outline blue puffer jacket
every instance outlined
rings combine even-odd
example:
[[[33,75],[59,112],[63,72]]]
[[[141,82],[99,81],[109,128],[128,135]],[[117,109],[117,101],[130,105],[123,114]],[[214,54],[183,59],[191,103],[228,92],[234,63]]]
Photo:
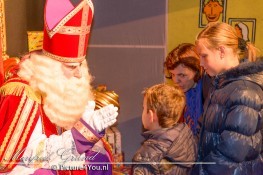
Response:
[[[255,63],[243,63],[238,66],[223,73],[214,78],[213,85],[214,85],[210,92],[210,98],[208,97],[204,105],[204,116],[199,145],[199,153],[198,157],[199,161],[205,163],[195,167],[192,174],[226,175],[258,175],[263,173],[263,159],[260,154],[262,147],[262,136],[261,132],[263,125],[263,60]]]

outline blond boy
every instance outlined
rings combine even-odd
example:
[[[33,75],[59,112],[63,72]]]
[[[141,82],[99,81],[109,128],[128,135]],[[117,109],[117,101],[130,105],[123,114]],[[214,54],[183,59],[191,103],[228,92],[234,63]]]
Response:
[[[133,174],[137,175],[141,174],[145,175],[150,174],[188,174],[196,157],[196,147],[193,135],[189,127],[184,123],[176,123],[182,114],[185,104],[185,95],[178,85],[158,84],[147,89],[143,92],[144,96],[143,105],[142,122],[144,127],[147,131],[142,134],[145,140],[142,145],[133,157]]]

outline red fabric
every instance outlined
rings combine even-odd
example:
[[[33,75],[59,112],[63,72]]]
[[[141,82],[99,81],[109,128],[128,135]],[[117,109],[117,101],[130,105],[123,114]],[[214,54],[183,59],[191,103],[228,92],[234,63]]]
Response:
[[[32,106],[29,110],[30,112],[26,119],[26,124],[23,128],[22,134],[14,140],[9,139],[13,136],[19,132],[15,132],[15,128],[17,128],[21,123],[18,119],[23,117],[21,113],[25,109],[26,103],[29,98],[26,97],[22,106],[21,110],[19,110],[19,105],[20,107],[24,92],[20,96],[12,95],[8,95],[0,94],[0,145],[1,150],[0,155],[0,173],[10,172],[16,165],[20,160],[27,145],[33,131],[40,116],[42,116],[44,131],[43,131],[48,137],[53,134],[57,134],[56,126],[50,122],[43,112],[41,104],[38,104],[35,100]],[[15,143],[13,141],[18,140],[11,155],[11,159],[6,162],[3,161],[4,156],[7,152],[8,148],[10,148],[9,144]],[[86,170],[78,171],[56,171],[60,175],[65,175],[69,174],[74,175],[86,175]],[[14,82],[19,82],[23,84],[21,85],[27,84],[26,82],[19,79],[20,78],[16,78],[8,81],[6,84]],[[14,164],[12,165],[8,164],[13,161],[11,160],[15,158]],[[37,111],[34,116],[33,112],[36,107]],[[33,121],[31,126],[29,126],[30,119]],[[10,137],[8,137],[8,133],[11,128]],[[27,127],[29,127],[28,134],[26,133]],[[3,165],[2,163],[7,163]],[[18,117],[15,116],[18,114]],[[24,143],[21,142],[24,140]]]
[[[0,162],[3,162],[4,156],[7,152],[8,148],[10,148],[9,144],[13,144],[15,145],[11,155],[7,161],[6,163],[10,163],[13,159],[15,160],[13,165],[9,164],[5,165],[0,169],[0,173],[11,171],[16,165],[16,163],[20,161],[19,159],[21,158],[23,154],[17,154],[23,151],[26,147],[35,126],[37,122],[39,114],[39,110],[38,109],[36,115],[33,116],[33,110],[34,108],[38,108],[40,106],[35,102],[34,102],[31,109],[29,109],[29,114],[27,118],[26,116],[26,123],[29,123],[30,118],[32,122],[32,126],[26,125],[23,127],[23,131],[21,135],[11,140],[12,137],[15,132],[15,130],[18,126],[20,124],[19,119],[21,116],[21,112],[24,108],[27,100],[28,100],[28,97],[25,98],[25,103],[22,103],[21,107],[22,107],[20,112],[18,111],[18,107],[20,104],[22,96],[9,95],[5,95],[1,94],[0,99],[0,143],[1,147],[0,156]],[[28,133],[23,132],[27,129]],[[17,119],[14,118],[17,113]],[[18,140],[19,141],[15,144],[13,143]],[[21,82],[23,81],[19,81],[17,82]]]
[[[41,116],[42,116],[42,120],[44,124],[43,125],[44,128],[43,129],[46,136],[48,137],[53,134],[54,134],[58,135],[59,133],[57,131],[56,126],[52,123],[51,122],[48,118],[44,113],[42,105],[41,106],[40,110],[39,108],[40,112]]]

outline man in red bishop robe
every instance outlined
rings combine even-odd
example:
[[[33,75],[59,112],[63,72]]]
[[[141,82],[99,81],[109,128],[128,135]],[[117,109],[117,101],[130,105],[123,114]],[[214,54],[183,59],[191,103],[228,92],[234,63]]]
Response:
[[[15,76],[6,82],[0,89],[0,173],[13,174],[17,175],[38,174],[44,175],[47,174],[111,174],[110,154],[102,139],[105,128],[116,122],[117,112],[117,108],[112,105],[107,106],[98,110],[94,110],[95,104],[93,97],[92,88],[90,84],[91,80],[86,60],[86,54],[91,24],[93,16],[93,6],[91,0],[46,0],[44,16],[45,17],[43,50],[35,51],[24,56],[18,66],[12,70]]]

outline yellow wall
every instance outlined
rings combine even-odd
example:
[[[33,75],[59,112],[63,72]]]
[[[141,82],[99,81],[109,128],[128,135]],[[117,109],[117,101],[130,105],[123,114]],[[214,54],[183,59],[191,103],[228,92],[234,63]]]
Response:
[[[168,39],[167,50],[168,52],[179,44],[183,42],[188,42],[193,43],[197,34],[204,28],[198,28],[199,12],[199,8],[200,0],[184,0],[186,1],[178,0],[169,0],[168,5]],[[263,11],[262,13],[263,7],[263,0],[227,0],[226,21],[227,23],[229,18],[256,18],[255,46],[261,50],[261,55],[263,55]]]

